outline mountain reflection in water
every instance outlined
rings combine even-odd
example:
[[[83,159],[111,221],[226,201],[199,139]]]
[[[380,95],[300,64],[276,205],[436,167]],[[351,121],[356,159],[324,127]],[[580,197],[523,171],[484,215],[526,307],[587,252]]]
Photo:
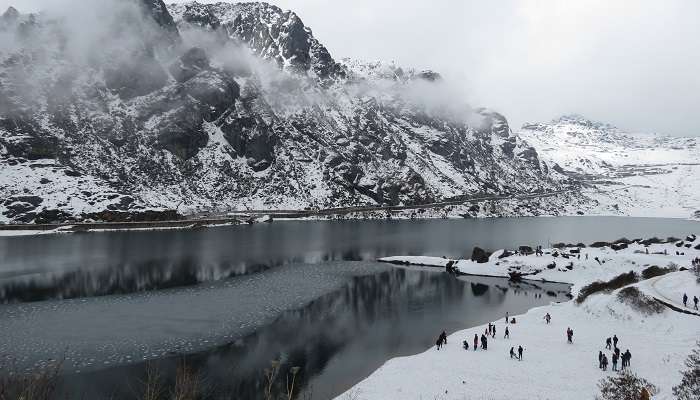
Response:
[[[271,324],[250,335],[210,351],[186,356],[186,362],[204,375],[208,392],[214,398],[260,399],[266,382],[263,373],[272,360],[282,360],[282,378],[292,366],[300,366],[300,388],[315,398],[328,398],[341,393],[368,375],[390,358],[420,352],[432,346],[438,334],[443,330],[451,332],[501,317],[507,311],[513,315],[552,301],[567,299],[568,285],[512,284],[502,279],[476,278],[458,279],[447,274],[421,270],[396,268],[379,274],[357,277],[339,290],[319,298],[300,309],[284,312]],[[63,392],[79,391],[89,398],[132,398],[145,372],[146,364],[137,364],[64,377]],[[158,368],[164,377],[173,378],[181,356],[157,360]],[[555,297],[544,296],[549,290]]]

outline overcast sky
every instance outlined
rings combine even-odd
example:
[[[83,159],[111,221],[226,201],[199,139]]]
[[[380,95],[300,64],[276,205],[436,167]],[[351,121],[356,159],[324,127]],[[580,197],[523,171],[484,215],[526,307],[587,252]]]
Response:
[[[435,69],[460,88],[474,106],[486,106],[505,113],[514,128],[527,121],[545,121],[565,113],[577,113],[630,130],[685,135],[700,135],[700,0],[628,1],[602,0],[519,0],[515,1],[427,0],[268,0],[273,4],[295,11],[337,59],[348,57],[394,61],[399,65]],[[60,0],[0,0],[0,9],[14,3],[22,11]]]

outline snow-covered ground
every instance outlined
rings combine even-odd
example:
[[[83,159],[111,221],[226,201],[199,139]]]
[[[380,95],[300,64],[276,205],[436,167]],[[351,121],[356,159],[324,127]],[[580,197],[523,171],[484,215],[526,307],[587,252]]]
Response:
[[[597,383],[601,378],[615,374],[610,368],[605,372],[597,368],[598,351],[604,351],[611,360],[611,352],[605,349],[605,338],[617,335],[620,340],[618,345],[623,352],[629,348],[632,355],[631,370],[661,388],[657,399],[672,399],[671,388],[680,382],[683,362],[694,346],[700,332],[700,318],[664,307],[662,312],[646,314],[619,299],[618,291],[591,295],[581,305],[573,301],[536,308],[523,315],[515,316],[517,324],[506,324],[504,319],[494,321],[497,331],[495,338],[489,339],[488,350],[473,351],[473,336],[483,334],[487,326],[480,326],[457,332],[449,336],[446,347],[439,351],[433,347],[420,354],[390,360],[367,378],[342,395],[337,399],[592,399],[598,392]],[[692,259],[700,255],[694,248],[700,241],[695,239],[690,248],[678,247],[674,244],[654,244],[646,248],[640,244],[632,244],[626,249],[615,251],[608,248],[583,248],[580,260],[577,255],[568,259],[553,256],[554,250],[547,250],[543,257],[515,255],[499,259],[500,251],[491,256],[489,262],[481,264],[464,260],[458,261],[457,266],[462,272],[483,275],[506,276],[509,270],[533,271],[542,270],[531,278],[573,283],[572,293],[575,297],[582,287],[596,280],[606,280],[628,271],[640,272],[651,265],[690,267]],[[647,296],[669,299],[674,305],[682,307],[682,293],[687,293],[691,300],[694,295],[700,296],[700,286],[691,272],[680,271],[634,284]],[[433,257],[391,257],[383,261],[403,261],[424,265],[444,266],[447,260]],[[509,358],[510,347],[524,347],[523,361]],[[570,327],[574,332],[573,344],[567,343],[565,331]],[[469,341],[470,351],[462,349],[462,340]],[[543,318],[548,313],[553,317],[550,325]],[[510,339],[503,338],[506,326],[510,332]],[[571,271],[564,267],[573,262]],[[556,268],[546,267],[556,261]]]
[[[700,139],[689,137],[676,137],[628,133],[609,125],[588,120],[578,115],[568,115],[548,123],[526,124],[517,134],[536,149],[543,160],[552,165],[557,165],[588,184],[582,193],[599,203],[585,213],[591,215],[615,215],[687,218],[700,218]]]

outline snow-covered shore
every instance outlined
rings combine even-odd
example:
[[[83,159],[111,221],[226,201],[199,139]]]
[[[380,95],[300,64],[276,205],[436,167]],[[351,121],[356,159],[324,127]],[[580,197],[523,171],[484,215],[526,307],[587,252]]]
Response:
[[[473,336],[483,334],[487,326],[480,326],[459,331],[449,336],[446,347],[439,351],[433,347],[420,354],[390,360],[371,375],[337,398],[363,400],[380,399],[592,399],[598,392],[597,383],[601,378],[617,373],[598,369],[597,356],[602,349],[611,358],[611,352],[605,349],[605,338],[616,335],[620,338],[619,347],[632,353],[631,370],[658,386],[661,392],[654,399],[672,399],[672,386],[680,382],[683,362],[694,346],[700,332],[700,315],[680,313],[664,306],[660,313],[646,313],[621,300],[616,291],[591,295],[581,305],[573,301],[536,308],[523,315],[515,316],[517,323],[505,325],[505,319],[494,321],[497,331],[495,338],[489,338],[488,350],[473,351]],[[700,255],[700,250],[695,249],[700,239],[695,239],[690,247],[677,247],[674,243],[643,245],[634,243],[616,252],[610,248],[582,248],[580,260],[577,254],[567,260],[561,257],[562,250],[546,250],[544,256],[514,255],[499,259],[500,252],[494,253],[487,263],[480,264],[466,260],[459,260],[456,265],[462,273],[508,277],[508,272],[518,268],[523,272],[542,270],[530,278],[572,283],[572,295],[577,296],[582,287],[596,280],[608,280],[622,273],[633,271],[639,274],[649,266],[690,268],[692,259]],[[632,284],[644,294],[671,303],[674,307],[683,308],[681,297],[686,292],[690,298],[688,311],[692,312],[692,297],[700,295],[700,287],[690,271],[678,271]],[[384,261],[443,267],[448,260],[435,257],[390,257]],[[523,362],[509,358],[509,349],[521,345],[525,348]],[[574,331],[573,344],[567,344],[565,331],[570,326]],[[546,324],[542,316],[548,313],[553,316],[551,324]],[[462,340],[469,341],[470,351],[462,349]],[[506,325],[510,330],[510,339],[503,338]],[[556,268],[546,267],[556,261]],[[435,327],[437,336],[441,328]],[[565,268],[571,262],[572,269]]]

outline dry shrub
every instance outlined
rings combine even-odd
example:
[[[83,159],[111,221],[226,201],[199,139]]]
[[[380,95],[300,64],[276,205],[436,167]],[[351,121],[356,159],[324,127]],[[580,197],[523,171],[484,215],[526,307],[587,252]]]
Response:
[[[684,362],[688,369],[682,372],[682,378],[681,383],[673,388],[673,394],[679,400],[700,400],[700,341],[696,342],[696,347]]]
[[[665,308],[664,306],[652,298],[644,294],[635,287],[628,287],[621,290],[618,294],[618,299],[624,303],[629,305],[636,310],[647,315],[658,314],[664,312]]]
[[[196,400],[201,398],[201,381],[199,372],[186,364],[184,358],[178,366],[176,371],[175,382],[172,392],[171,398],[174,400]]]
[[[576,300],[576,303],[581,304],[589,296],[595,293],[606,291],[607,292],[638,282],[639,278],[635,272],[629,271],[628,273],[624,273],[606,282],[604,281],[595,281],[583,287],[580,291]]]
[[[610,376],[600,380],[598,384],[600,395],[595,399],[606,400],[637,400],[641,399],[641,394],[643,387],[648,391],[649,395],[653,396],[658,393],[658,388],[646,380],[628,371],[624,371],[617,375]]]
[[[671,272],[677,271],[677,266],[671,262],[666,268],[653,265],[647,268],[642,271],[642,279],[648,279],[659,276],[664,275]]]
[[[0,378],[0,400],[14,400],[18,399],[27,400],[49,400],[53,398],[55,393],[62,365],[62,362],[56,361],[40,369],[30,373],[26,373],[16,372],[16,368],[13,367],[1,369],[8,374]]]

